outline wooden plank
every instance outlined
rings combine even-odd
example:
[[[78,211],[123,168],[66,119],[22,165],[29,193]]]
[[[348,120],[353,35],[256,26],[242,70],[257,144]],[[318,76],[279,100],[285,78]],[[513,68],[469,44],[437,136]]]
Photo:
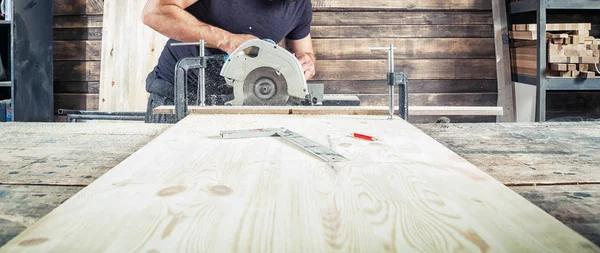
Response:
[[[98,41],[102,39],[102,28],[60,28],[56,29],[53,29],[53,35],[54,41],[62,41],[83,40],[98,40]]]
[[[102,46],[100,41],[54,41],[54,60],[86,61],[100,61],[101,57],[101,50]]]
[[[317,59],[325,60],[348,59],[387,59],[387,53],[383,51],[370,51],[369,47],[375,45],[393,45],[396,47],[395,54],[395,59],[446,59],[469,58],[493,58],[494,52],[493,43],[493,39],[489,38],[454,38],[420,39],[407,38],[399,39],[371,38],[363,38],[361,39],[313,39],[313,45],[316,53]]]
[[[451,1],[435,0],[417,1],[395,0],[376,0],[367,2],[358,0],[317,0],[312,1],[313,9],[317,11],[326,10],[490,10],[491,6],[489,1],[479,0],[461,0]]]
[[[508,35],[506,1],[492,0],[492,10],[494,21],[494,42],[496,65],[498,95],[497,104],[500,107],[504,108],[504,113],[502,117],[498,117],[498,121],[507,122],[516,122],[516,110],[515,85],[512,81],[511,68],[510,47],[507,39]]]
[[[54,81],[100,81],[100,61],[54,61]]]
[[[454,12],[442,11],[432,11],[420,12],[416,11],[398,12],[378,12],[361,10],[360,12],[314,12],[312,26],[319,26],[355,25],[378,25],[382,24],[391,25],[463,25],[492,24],[492,15],[488,12],[470,12],[458,11]]]
[[[508,185],[530,185],[600,183],[600,174],[597,169],[600,165],[600,152],[597,141],[600,137],[599,122],[547,122],[543,124],[520,123],[516,124],[456,124],[434,125],[418,125],[420,129],[450,149],[462,156],[493,177]],[[549,110],[555,110],[556,103],[551,101],[564,100],[577,100],[565,92],[557,94],[549,92]]]
[[[600,245],[600,207],[600,185],[569,185],[567,186],[543,186],[511,187],[511,189],[523,196],[531,202],[562,222],[597,245]]]
[[[32,225],[38,220],[58,206],[84,187],[63,187],[31,186],[9,185],[0,185],[0,224],[3,224],[0,228],[0,246],[4,244]]]
[[[54,29],[61,28],[101,28],[102,26],[103,19],[102,15],[88,15],[84,16],[54,16],[54,22],[53,27]]]
[[[66,15],[99,15],[103,14],[103,4],[104,0],[53,0],[53,11],[55,16]]]
[[[187,111],[191,114],[258,114],[297,115],[389,115],[389,108],[382,106],[339,107],[332,106],[304,107],[293,106],[287,107],[246,106],[208,107],[190,106]],[[502,115],[502,107],[466,106],[409,106],[409,115],[413,116],[430,115],[449,115],[492,116]],[[153,114],[174,114],[174,106],[161,106],[154,109]]]
[[[55,105],[55,110],[62,109],[68,109],[89,110],[99,110],[99,94],[84,94],[62,93],[54,93]]]
[[[428,59],[409,59],[411,60],[396,61],[395,68],[398,71],[402,71],[408,75],[409,80],[416,79],[496,79],[495,62],[493,59],[438,59],[434,60]],[[316,65],[316,74],[313,81],[336,80],[380,80],[384,79],[388,68],[386,60],[317,60]]]
[[[488,38],[493,37],[493,31],[491,25],[371,25],[369,26],[313,26],[311,29],[311,36],[316,39],[323,38],[458,38],[462,37],[471,38]]]
[[[496,83],[494,80],[415,80],[411,79],[409,82],[408,89],[409,93],[469,93],[474,91],[483,92],[497,92]],[[388,87],[385,79],[379,80],[371,80],[363,81],[359,80],[337,81],[323,81],[326,94],[384,94],[389,91],[389,87]],[[396,94],[399,89],[395,89]]]
[[[595,72],[589,71],[582,71],[579,73],[579,77],[582,78],[594,78],[595,76]]]
[[[545,251],[596,251],[600,249],[534,205],[406,122],[375,117],[339,116],[268,116],[260,120],[251,115],[194,115],[188,117],[134,154],[89,186],[78,193],[7,244],[0,251],[33,251],[40,250],[68,252],[95,251],[167,251],[179,246],[191,251],[233,252],[242,249],[248,252],[262,252],[268,249],[279,252],[295,251],[325,252],[355,249],[359,252],[386,251],[443,251],[451,244],[469,251],[488,251],[505,250],[510,252]],[[217,137],[220,130],[235,129],[246,128],[285,127],[319,143],[326,143],[351,161],[327,164],[277,138],[222,140]],[[345,136],[358,128],[381,138],[377,145]],[[262,231],[263,243],[255,243],[256,231]],[[391,208],[378,208],[383,202]],[[445,244],[431,244],[444,239]]]
[[[147,1],[141,0],[122,1],[116,0],[104,0],[104,27],[102,41],[102,61],[100,80],[100,102],[99,109],[103,111],[145,111],[147,104],[147,94],[145,88],[145,80],[148,74],[156,65],[161,52],[166,43],[167,38],[143,24],[140,15]]]
[[[497,100],[497,93],[487,93],[480,92],[476,93],[456,93],[446,94],[442,93],[420,94],[409,94],[409,104],[417,106],[496,106]],[[362,106],[378,106],[389,105],[389,95],[385,94],[356,94],[359,98]],[[398,96],[396,95],[394,100],[396,105],[398,100]]]
[[[33,124],[16,123],[0,125],[0,184],[66,185],[80,186],[89,184],[153,139],[169,127],[169,125],[135,124],[131,123],[95,124],[50,123],[46,124]]]
[[[99,94],[99,82],[89,82],[81,81],[83,82],[63,81],[56,81],[58,82],[54,82],[54,89],[55,93],[84,93]]]
[[[546,30],[549,31],[565,31],[586,30],[591,30],[591,23],[548,23],[546,26]],[[513,24],[513,30],[524,31],[537,31],[537,24]]]
[[[510,30],[509,35],[511,39],[532,40],[537,40],[537,35],[535,32],[525,31],[511,31]]]

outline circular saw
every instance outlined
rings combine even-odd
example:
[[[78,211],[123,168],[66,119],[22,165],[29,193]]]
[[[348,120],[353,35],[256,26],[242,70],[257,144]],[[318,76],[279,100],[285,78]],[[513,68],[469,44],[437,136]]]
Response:
[[[225,63],[220,73],[225,79],[228,85],[232,86],[234,91],[234,99],[225,103],[226,105],[239,106],[274,106],[297,105],[310,105],[311,101],[303,69],[297,58],[287,50],[273,43],[266,41],[257,39],[248,41],[244,43],[231,54]]]

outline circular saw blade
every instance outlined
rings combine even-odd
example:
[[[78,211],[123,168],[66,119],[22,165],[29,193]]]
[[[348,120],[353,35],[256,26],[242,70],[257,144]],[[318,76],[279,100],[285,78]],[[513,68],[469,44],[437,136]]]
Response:
[[[247,75],[243,85],[244,105],[266,106],[279,105],[285,105],[288,103],[289,97],[287,90],[287,83],[285,78],[279,72],[272,68],[268,67],[260,67],[253,70]]]

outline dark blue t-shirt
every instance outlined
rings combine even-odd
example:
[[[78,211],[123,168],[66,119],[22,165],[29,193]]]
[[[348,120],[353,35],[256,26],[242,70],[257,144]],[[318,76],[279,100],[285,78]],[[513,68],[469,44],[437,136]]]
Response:
[[[262,39],[270,39],[277,42],[281,41],[285,38],[292,40],[296,40],[304,38],[310,34],[310,28],[312,20],[312,6],[310,0],[298,0],[291,2],[280,0],[271,3],[267,0],[201,0],[185,9],[203,23],[215,26],[235,34],[250,34]],[[171,39],[167,43],[160,57],[155,70],[160,76],[169,82],[173,84],[175,63],[182,58],[198,56],[198,46],[170,47],[169,44],[176,41]],[[223,54],[225,53],[217,49],[206,49],[206,55]]]

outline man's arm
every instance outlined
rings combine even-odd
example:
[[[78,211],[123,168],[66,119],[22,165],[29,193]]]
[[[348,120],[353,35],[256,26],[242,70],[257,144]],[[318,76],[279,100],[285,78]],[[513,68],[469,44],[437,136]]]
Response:
[[[313,48],[311,36],[309,35],[303,39],[297,40],[286,40],[286,44],[288,48],[299,60],[302,65],[306,79],[308,80],[314,76],[316,72],[315,69],[315,65],[316,59]]]
[[[206,41],[208,47],[217,48],[228,53],[232,53],[237,47],[246,41],[252,39],[258,39],[254,36],[245,34],[234,34],[214,26],[212,26],[200,21],[184,9],[198,1],[196,0],[148,0],[143,11],[143,23],[167,37],[184,42],[196,42],[202,39]]]

